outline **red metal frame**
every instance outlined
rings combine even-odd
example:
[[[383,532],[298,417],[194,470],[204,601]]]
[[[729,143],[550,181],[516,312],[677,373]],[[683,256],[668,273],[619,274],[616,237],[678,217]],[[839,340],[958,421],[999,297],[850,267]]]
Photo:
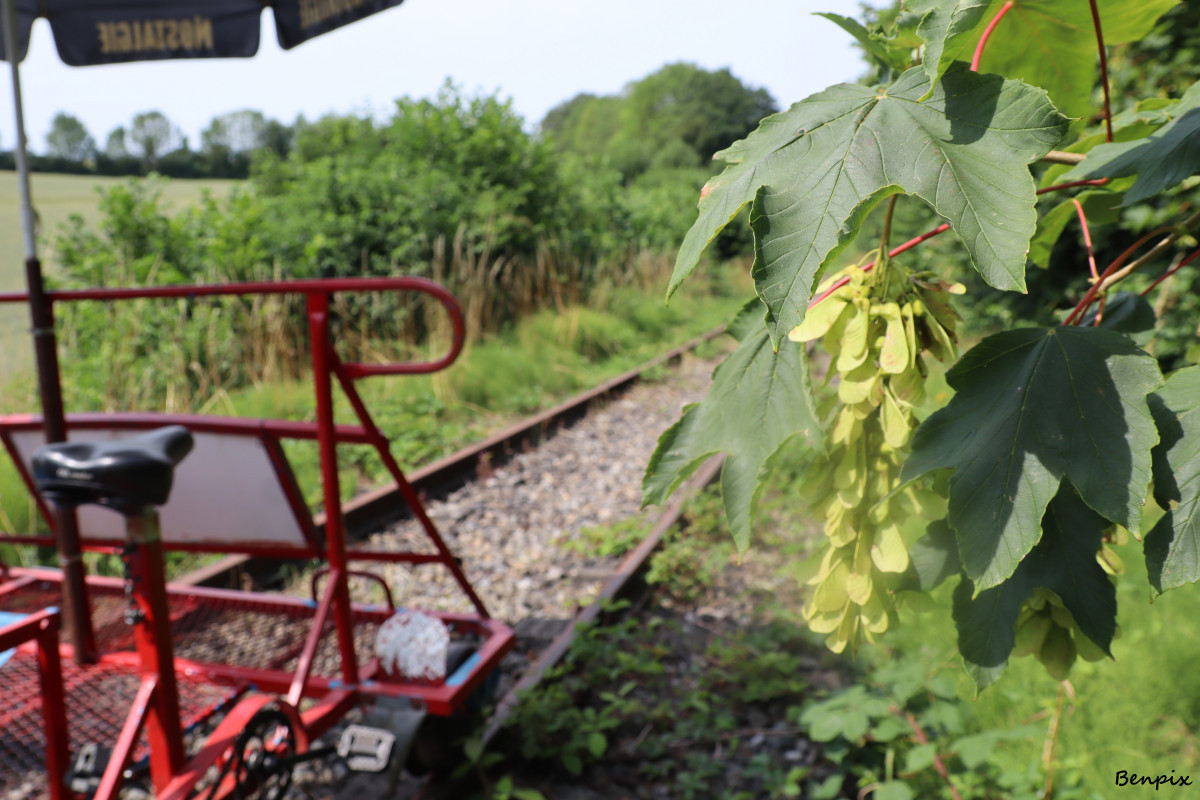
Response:
[[[49,775],[65,776],[69,763],[69,744],[67,736],[67,721],[58,638],[60,615],[57,609],[51,608],[30,615],[14,624],[0,628],[0,652],[19,647],[31,642],[36,646],[39,678],[41,683],[42,713],[46,735],[45,769]],[[64,800],[68,794],[62,780],[49,782],[49,793],[52,800]],[[10,590],[20,588],[4,586]]]
[[[90,539],[82,549],[112,552],[125,545],[134,588],[132,597],[143,617],[135,632],[133,649],[99,653],[96,664],[138,671],[141,683],[96,797],[105,800],[115,797],[143,730],[148,741],[150,776],[159,797],[184,797],[209,767],[221,763],[237,735],[256,712],[270,703],[296,722],[299,753],[351,708],[373,696],[407,697],[439,716],[456,712],[514,644],[512,630],[491,618],[391,453],[386,438],[373,421],[352,381],[370,376],[432,373],[451,364],[464,347],[465,331],[461,311],[447,289],[423,278],[342,279],[226,285],[95,289],[45,292],[48,302],[205,297],[256,294],[304,294],[316,407],[315,422],[267,421],[156,414],[77,414],[65,416],[66,430],[139,429],[179,423],[196,432],[254,437],[262,444],[309,547],[305,548],[196,542],[165,544],[156,533],[157,515],[131,519],[127,541]],[[434,614],[453,630],[480,640],[480,650],[454,675],[433,683],[396,681],[383,674],[375,658],[357,653],[355,635],[385,622],[393,609],[352,605],[348,585],[351,561],[438,563],[449,570],[476,611],[472,614]],[[433,295],[449,314],[454,338],[446,355],[431,361],[383,365],[341,362],[334,349],[329,328],[331,293],[405,291]],[[372,444],[437,552],[433,553],[360,551],[348,549],[339,493],[336,446],[341,443]],[[163,581],[162,552],[167,549],[237,551],[253,555],[325,559],[329,577],[319,602],[229,590],[169,586]],[[260,667],[215,662],[172,651],[173,624],[180,625],[191,611],[207,607],[277,616],[309,625],[307,635]],[[239,699],[192,759],[185,758],[176,675],[232,687]],[[48,646],[57,631],[57,614],[41,613],[16,626],[27,639],[35,635],[48,655],[45,696],[48,730],[66,731],[64,692],[60,674],[56,689],[53,668],[59,653],[84,661],[75,645]],[[325,513],[321,537],[279,443],[287,437],[318,442]],[[0,416],[0,437],[53,531],[58,519],[39,495],[17,452],[12,433],[42,429],[42,417],[31,415]],[[59,584],[67,594],[67,575],[55,570],[13,568],[0,587],[0,606],[36,585]],[[46,764],[54,799],[59,799],[69,746],[65,734],[50,737]],[[335,424],[332,385],[335,376],[358,419],[358,426]],[[336,636],[336,675],[317,667],[331,626]],[[89,576],[81,592],[113,592],[123,581]],[[0,537],[14,542],[48,544],[56,539],[32,534]],[[28,302],[26,293],[0,294],[0,302]],[[228,777],[213,797],[222,799],[234,790]],[[12,626],[0,630],[0,648],[16,634]],[[297,710],[302,699],[311,703],[302,714]],[[83,621],[91,633],[91,611]]]

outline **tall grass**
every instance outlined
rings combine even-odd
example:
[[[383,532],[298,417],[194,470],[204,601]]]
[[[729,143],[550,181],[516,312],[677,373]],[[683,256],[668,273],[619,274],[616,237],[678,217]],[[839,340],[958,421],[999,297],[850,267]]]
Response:
[[[65,389],[69,408],[94,410],[225,411],[232,392],[302,377],[307,361],[302,297],[260,296],[65,304],[59,309],[62,361],[72,372]],[[541,240],[533,256],[523,257],[493,251],[490,225],[475,234],[462,227],[452,241],[436,240],[434,261],[413,272],[444,283],[456,296],[464,312],[468,336],[472,343],[501,332],[523,317],[544,313],[571,314],[563,330],[578,329],[587,309],[603,311],[624,292],[650,294],[658,304],[673,261],[666,253],[644,251],[628,252],[599,263],[579,264],[555,240]],[[385,294],[336,295],[330,327],[340,355],[351,361],[419,360],[448,346],[450,333],[448,319],[436,301],[426,296]],[[104,281],[115,286],[158,282],[161,266],[143,255],[114,253],[117,263],[104,271]],[[230,282],[247,276],[232,274],[220,263],[206,265],[200,278],[207,283]],[[252,279],[278,279],[284,276],[278,265],[268,276],[260,263]],[[655,311],[636,309],[648,321],[656,319]],[[586,324],[579,335],[590,336]]]

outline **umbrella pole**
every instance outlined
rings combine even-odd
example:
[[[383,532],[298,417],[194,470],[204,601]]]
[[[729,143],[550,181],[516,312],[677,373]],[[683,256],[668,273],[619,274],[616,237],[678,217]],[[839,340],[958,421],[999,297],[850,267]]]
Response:
[[[17,58],[19,52],[15,0],[0,0],[3,12],[5,46],[11,66],[17,141],[14,153],[18,176],[29,305],[46,442],[51,443],[65,441],[66,435],[52,303],[45,293],[41,265],[36,253],[35,220],[31,197],[22,101]],[[86,592],[77,519],[73,508],[58,511],[55,534],[60,564],[63,571],[63,598],[76,664],[94,660],[95,640]]]

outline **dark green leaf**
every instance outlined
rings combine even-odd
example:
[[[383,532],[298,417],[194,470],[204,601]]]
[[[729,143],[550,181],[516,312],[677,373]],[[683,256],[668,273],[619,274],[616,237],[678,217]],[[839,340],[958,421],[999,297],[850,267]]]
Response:
[[[1171,375],[1163,389],[1151,396],[1151,408],[1162,442],[1153,450],[1155,500],[1167,511],[1146,537],[1144,547],[1150,583],[1158,593],[1200,580],[1200,367],[1189,367]]]
[[[955,589],[953,614],[959,634],[959,649],[968,670],[980,689],[995,681],[1003,671],[1015,642],[1015,625],[1022,605],[1036,587],[1045,588],[1057,594],[1084,634],[1107,654],[1116,628],[1116,590],[1096,558],[1108,522],[1085,505],[1073,489],[1064,486],[1048,506],[1044,519],[1042,538],[1009,579],[998,585],[975,594],[972,582],[966,578]]]
[[[603,733],[597,732],[592,732],[588,738],[588,749],[592,756],[597,759],[602,757],[607,749],[607,740]]]
[[[1103,177],[1116,178],[1137,174],[1138,178],[1126,194],[1124,205],[1130,205],[1174,186],[1200,169],[1200,83],[1195,83],[1185,92],[1178,105],[1171,109],[1172,120],[1147,137],[1133,141],[1099,145],[1089,152],[1086,159],[1063,177],[1069,181]]]
[[[947,578],[961,572],[961,565],[958,554],[954,534],[945,520],[938,520],[927,525],[927,533],[911,546],[909,554],[909,569],[904,576],[898,589],[926,592],[932,591]]]
[[[582,774],[583,766],[582,762],[579,756],[573,753],[564,753],[561,757],[562,764],[567,771],[574,776],[578,776]]]
[[[922,198],[951,223],[976,268],[991,285],[1008,290],[1024,290],[1025,253],[1036,225],[1034,185],[1026,166],[1052,148],[1066,131],[1067,121],[1053,109],[1043,92],[1016,82],[954,68],[949,71],[927,102],[917,102],[930,86],[920,67],[908,70],[887,90],[845,84],[832,87],[764,120],[752,135],[717,155],[732,164],[704,187],[698,219],[680,249],[668,292],[673,292],[697,264],[702,251],[743,207],[751,203],[751,222],[755,233],[756,257],[753,273],[758,293],[767,304],[771,338],[776,343],[802,320],[813,289],[826,264],[848,244],[865,214],[883,198],[902,191]]]
[[[1119,292],[1109,298],[1104,307],[1099,327],[1131,335],[1152,330],[1156,323],[1156,316],[1153,308],[1146,299],[1137,293],[1127,292]],[[1100,308],[1096,306],[1083,317],[1080,327],[1092,327]]]
[[[1097,47],[1091,13],[1080,0],[1020,0],[993,30],[980,63],[981,71],[1002,74],[1045,89],[1058,109],[1078,118],[1092,112],[1091,93],[1096,81],[1095,63]],[[926,41],[925,68],[931,77],[945,73],[953,60],[970,61],[984,30],[1004,4],[1003,0],[921,0],[910,8],[927,14],[918,32]],[[1106,46],[1134,41],[1149,33],[1157,19],[1179,0],[1098,0]]]
[[[1015,642],[1014,625],[1023,603],[1031,590],[1023,582],[1012,578],[1000,585],[974,595],[975,586],[965,575],[953,594],[953,615],[958,632],[958,645],[965,669],[980,689],[998,680],[1004,669]]]
[[[1150,473],[1150,450],[1158,439],[1145,397],[1163,383],[1156,362],[1119,333],[1097,328],[1060,327],[1008,331],[986,338],[948,371],[947,380],[957,392],[948,405],[928,418],[914,435],[912,452],[901,473],[907,481],[938,467],[956,468],[949,482],[949,525],[954,529],[965,572],[983,590],[1008,578],[1041,536],[1041,518],[1065,475],[1078,490],[1087,504],[1109,519],[1136,530]]]
[[[762,322],[762,305],[756,300],[747,305],[729,327],[729,332],[741,341],[739,347],[716,369],[712,387],[703,402],[685,408],[682,418],[661,436],[643,479],[643,497],[646,504],[663,502],[707,457],[723,450],[727,455],[722,471],[722,495],[734,540],[742,550],[748,546],[751,517],[760,489],[759,474],[768,460],[791,436],[804,435],[814,448],[824,447],[820,425],[815,412],[804,346],[785,340],[778,351],[773,350]]]

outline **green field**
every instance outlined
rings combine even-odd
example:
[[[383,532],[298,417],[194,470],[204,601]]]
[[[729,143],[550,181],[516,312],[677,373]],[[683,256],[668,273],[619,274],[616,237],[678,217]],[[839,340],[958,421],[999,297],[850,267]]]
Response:
[[[94,224],[98,218],[98,188],[110,187],[128,179],[34,173],[31,180],[34,206],[40,219],[39,254],[48,273],[53,274],[55,266],[53,244],[57,231],[72,215],[79,214],[89,223]],[[0,170],[0,292],[17,291],[24,289],[24,251],[16,173]],[[28,328],[27,309],[6,304],[0,310],[0,383],[29,367],[32,361],[31,346],[26,332]],[[217,195],[227,194],[236,182],[225,180],[173,180],[164,183],[162,196],[174,209],[182,209],[199,197],[205,188]]]

